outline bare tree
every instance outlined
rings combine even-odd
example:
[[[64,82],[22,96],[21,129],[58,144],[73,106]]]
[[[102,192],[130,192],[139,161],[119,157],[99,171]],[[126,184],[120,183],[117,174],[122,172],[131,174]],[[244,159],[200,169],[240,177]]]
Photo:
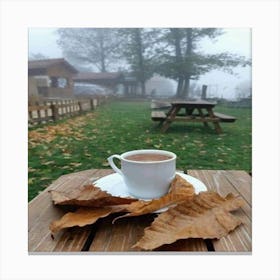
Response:
[[[204,74],[214,69],[221,69],[231,74],[233,73],[233,68],[237,66],[244,66],[251,65],[251,61],[244,57],[229,53],[207,54],[199,52],[197,47],[200,40],[205,37],[213,39],[222,34],[222,29],[212,28],[170,28],[168,32],[161,38],[168,43],[170,47],[165,49],[161,52],[159,52],[159,61],[157,69],[158,73],[167,77],[174,79],[178,81],[177,90],[177,97],[188,98],[189,94],[190,80],[194,80],[198,79],[200,75]]]
[[[119,46],[119,40],[117,34],[116,29],[112,28],[62,28],[57,30],[59,37],[58,44],[62,49],[64,56],[70,60],[74,64],[81,64],[85,67],[92,66],[97,69],[101,72],[105,72],[109,70],[112,65],[119,59],[118,51],[117,50]]]

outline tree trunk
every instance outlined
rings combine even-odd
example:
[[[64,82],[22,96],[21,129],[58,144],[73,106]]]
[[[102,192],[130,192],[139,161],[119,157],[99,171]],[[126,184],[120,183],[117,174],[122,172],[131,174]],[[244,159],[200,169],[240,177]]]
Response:
[[[176,93],[176,97],[180,98],[182,96],[182,92],[184,83],[184,80],[182,76],[180,76],[178,80],[177,88]]]
[[[101,72],[106,72],[105,60],[105,56],[104,41],[104,37],[103,30],[99,30],[99,37],[100,53],[100,64]]]
[[[142,80],[140,84],[141,84],[141,94],[143,97],[147,94],[146,93],[145,81]]]
[[[182,63],[181,41],[182,38],[181,38],[179,29],[177,28],[171,28],[170,30],[172,34],[174,39],[175,51],[175,59],[177,67],[178,81],[176,93],[176,97],[180,98],[182,94],[183,85],[184,81],[184,77],[182,75],[182,71],[181,67]]]
[[[202,92],[201,99],[206,99],[207,97],[207,85],[203,85],[202,88]]]
[[[189,59],[192,53],[193,47],[192,40],[193,42],[192,33],[192,28],[187,28],[186,31],[187,44],[186,51],[185,59],[188,64],[185,72],[184,83],[184,88],[182,94],[182,96],[186,99],[190,98],[189,97],[189,92],[191,73],[192,66],[190,60],[191,59]]]
[[[141,33],[141,29],[137,28],[135,30],[135,35],[137,50],[138,57],[139,75],[139,79],[141,87],[141,95],[144,96],[146,95],[145,78],[145,71],[143,55],[143,50]]]
[[[106,72],[105,62],[104,55],[103,58],[101,61],[101,72]]]
[[[190,75],[185,75],[184,83],[184,87],[182,91],[182,97],[185,99],[189,99],[189,95],[190,81]]]

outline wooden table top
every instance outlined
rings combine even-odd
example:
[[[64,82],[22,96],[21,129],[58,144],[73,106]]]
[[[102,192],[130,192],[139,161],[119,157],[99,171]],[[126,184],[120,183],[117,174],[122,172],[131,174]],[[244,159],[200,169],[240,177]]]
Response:
[[[133,252],[138,251],[130,248],[142,237],[145,228],[151,223],[157,214],[150,214],[137,217],[132,217],[120,220],[113,225],[111,222],[114,216],[101,219],[93,225],[82,227],[74,227],[57,233],[53,238],[49,229],[50,222],[59,218],[66,213],[61,207],[54,206],[50,196],[49,190],[59,190],[61,191],[74,186],[81,186],[88,182],[113,173],[113,170],[103,169],[93,169],[62,176],[55,181],[45,190],[36,197],[29,203],[28,216],[28,249],[29,253],[41,253],[46,252],[50,253],[61,252],[81,253],[112,252]],[[159,252],[180,253],[193,252],[245,252],[249,253],[252,251],[251,210],[251,176],[247,173],[243,171],[207,170],[188,170],[187,174],[197,178],[203,182],[209,190],[213,190],[224,196],[230,192],[236,195],[240,195],[246,202],[245,206],[234,213],[244,222],[232,232],[219,240],[215,239],[208,240],[198,239],[189,239],[179,240],[172,244],[161,246],[154,251]]]
[[[170,103],[174,106],[178,105],[195,106],[202,106],[209,107],[207,106],[213,107],[218,104],[215,102],[211,102],[204,100],[195,100],[191,101],[185,100],[175,100]]]

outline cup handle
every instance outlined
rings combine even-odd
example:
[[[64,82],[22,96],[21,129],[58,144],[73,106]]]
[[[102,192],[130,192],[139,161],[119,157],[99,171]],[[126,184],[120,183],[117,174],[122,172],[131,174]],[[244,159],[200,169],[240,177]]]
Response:
[[[123,174],[121,170],[116,166],[114,162],[114,158],[116,158],[120,160],[121,160],[121,156],[119,155],[113,154],[115,155],[110,155],[112,156],[108,157],[108,160],[107,158],[108,162],[114,171],[118,173],[123,176]]]

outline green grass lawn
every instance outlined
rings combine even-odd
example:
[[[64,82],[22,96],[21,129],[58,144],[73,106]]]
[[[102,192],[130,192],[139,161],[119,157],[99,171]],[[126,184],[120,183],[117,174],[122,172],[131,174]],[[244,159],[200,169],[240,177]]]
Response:
[[[29,152],[28,156],[29,186],[29,201],[60,175],[93,168],[110,168],[107,163],[107,157],[115,153],[120,154],[128,150],[141,149],[162,149],[171,151],[177,154],[177,168],[182,170],[191,169],[235,169],[251,171],[251,109],[231,108],[216,106],[215,111],[235,116],[239,119],[234,123],[222,123],[223,134],[217,135],[212,125],[207,129],[200,123],[173,123],[165,134],[161,133],[159,129],[150,117],[150,102],[136,102],[112,101],[111,103],[103,105],[93,112],[53,124],[37,127],[29,130]]]

